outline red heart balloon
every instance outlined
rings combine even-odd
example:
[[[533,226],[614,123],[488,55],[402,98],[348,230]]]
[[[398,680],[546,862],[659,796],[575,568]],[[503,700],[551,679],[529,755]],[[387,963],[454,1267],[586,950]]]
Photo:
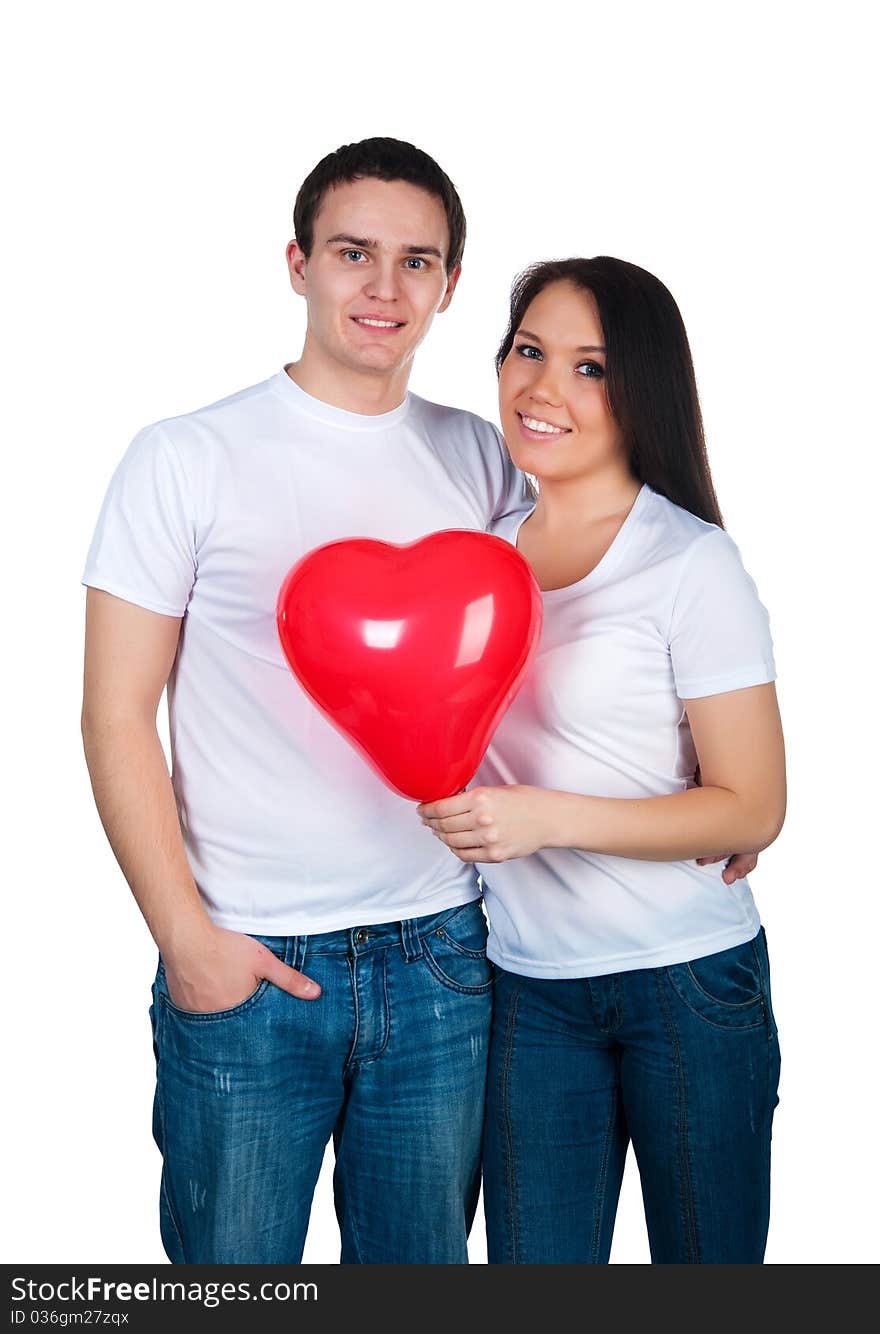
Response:
[[[420,801],[439,799],[462,790],[473,777],[498,723],[520,685],[540,634],[542,599],[531,569],[512,545],[494,536],[466,530],[445,530],[403,546],[361,538],[326,543],[303,557],[289,572],[278,595],[277,624],[283,651],[295,676],[319,708],[400,795]]]

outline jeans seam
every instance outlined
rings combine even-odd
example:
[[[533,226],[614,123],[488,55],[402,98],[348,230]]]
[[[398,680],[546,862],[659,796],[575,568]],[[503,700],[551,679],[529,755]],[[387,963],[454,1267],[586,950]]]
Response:
[[[601,1230],[607,1191],[607,1170],[611,1140],[617,1116],[618,1097],[616,1086],[612,1097],[611,1110],[606,1126],[601,1158],[595,1210],[591,1255],[592,1263],[598,1263],[601,1243]]]
[[[349,1231],[353,1245],[357,1263],[363,1263],[363,1254],[357,1220],[356,1214],[351,1196],[350,1190],[346,1188],[346,1221],[349,1226]]]
[[[772,997],[769,973],[769,957],[766,953],[766,933],[762,925],[757,935],[751,940],[761,980],[764,999],[764,1007],[768,1036],[768,1044],[772,1045],[774,1038],[779,1038],[772,1005]],[[763,944],[768,966],[766,969],[757,942],[763,937]]]
[[[343,1079],[347,1076],[352,1066],[356,1060],[355,1055],[359,1034],[359,1009],[356,972],[356,960],[350,953],[346,958],[349,970],[352,992],[354,1013],[353,1034],[351,1049],[343,1067]]]
[[[167,1128],[165,1112],[165,1104],[164,1081],[162,1077],[163,1058],[162,1053],[162,1043],[164,1012],[163,1007],[157,1005],[157,1045],[159,1052],[157,1067],[157,1085],[160,1127],[162,1139],[162,1170],[160,1184],[160,1190],[164,1197],[169,1218],[172,1224],[180,1249],[180,1253],[186,1261],[186,1252],[181,1229],[175,1213],[167,1186]],[[160,998],[157,987],[157,999]]]
[[[763,998],[763,985],[756,994],[741,1002],[729,1002],[714,996],[703,987],[693,970],[690,962],[686,962],[683,966],[686,970],[696,989],[710,1002],[726,1010],[742,1012],[756,1006]],[[758,964],[758,974],[761,978],[761,970]]]
[[[363,1263],[360,1239],[350,1186],[342,1186],[343,1174],[340,1168],[340,1157],[343,1150],[346,1132],[346,1126],[343,1118],[342,1128],[338,1135],[334,1134],[334,1150],[336,1162],[336,1172],[334,1176],[334,1193],[336,1197],[337,1215],[342,1235],[341,1239],[344,1247],[344,1232],[347,1224],[352,1243],[356,1262]],[[339,1217],[339,1200],[336,1194],[337,1190],[342,1194],[344,1188],[344,1217]],[[340,1174],[338,1184],[336,1180],[336,1173]]]
[[[445,918],[434,926],[426,929],[418,934],[420,940],[427,936],[432,934],[438,930],[444,929],[460,915],[464,911],[471,908],[476,904],[481,904],[483,899],[479,898],[460,905],[452,910],[449,916]]]
[[[685,1007],[702,1022],[717,1030],[735,1033],[739,1032],[746,1033],[762,1026],[766,1020],[766,1004],[763,992],[749,1002],[741,1013],[757,1016],[749,1023],[732,1023],[728,1021],[722,1022],[722,1016],[727,1015],[731,1019],[740,1015],[737,1007],[712,997],[701,988],[688,968],[688,976],[692,977],[695,987],[710,1003],[718,1007],[714,1017],[697,1008],[691,1002],[670,968],[667,970],[672,988]]]
[[[224,1010],[201,1012],[183,1010],[175,1005],[165,993],[160,992],[159,998],[163,1009],[187,1023],[222,1023],[228,1019],[234,1019],[247,1012],[261,1000],[271,985],[268,979],[264,978],[259,983],[257,989],[237,1005]]]
[[[384,1009],[384,1031],[381,1046],[370,1055],[362,1058],[350,1057],[345,1069],[360,1069],[380,1058],[387,1049],[390,1035],[390,1010],[388,998],[387,955],[382,961],[383,975],[382,986]],[[356,1031],[355,1043],[352,1048],[353,1052],[356,1047],[357,1035]]]
[[[689,1150],[689,1130],[687,1112],[686,1082],[680,1044],[664,986],[667,969],[657,969],[654,974],[662,1013],[673,1052],[676,1071],[676,1106],[678,1121],[678,1149],[680,1188],[680,1209],[688,1250],[688,1263],[700,1263],[700,1251]]]
[[[499,1099],[502,1110],[502,1119],[506,1185],[505,1209],[508,1216],[508,1231],[510,1239],[510,1263],[517,1263],[520,1251],[518,1190],[509,1091],[516,1021],[522,988],[521,983],[511,997],[508,1007],[508,1032],[499,1073]]]
[[[175,1212],[172,1205],[169,1192],[167,1187],[165,1167],[163,1162],[163,1167],[160,1188],[164,1196],[169,1219],[171,1223],[180,1248],[180,1253],[184,1258],[184,1262],[186,1262],[186,1253],[180,1228],[178,1224]],[[164,1139],[164,1127],[163,1129],[163,1141]]]
[[[476,997],[490,993],[494,987],[495,979],[494,967],[487,958],[488,965],[492,971],[489,980],[476,986],[468,986],[458,983],[445,972],[437,962],[430,950],[430,947],[425,940],[425,947],[422,959],[429,971],[442,986],[449,990],[462,995]],[[486,958],[484,954],[478,958]]]

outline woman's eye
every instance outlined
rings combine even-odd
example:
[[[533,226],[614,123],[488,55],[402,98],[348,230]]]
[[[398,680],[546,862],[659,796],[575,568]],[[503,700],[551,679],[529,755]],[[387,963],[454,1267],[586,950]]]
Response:
[[[532,345],[523,344],[521,345],[516,345],[516,350],[517,354],[527,359],[540,359],[540,351]]]
[[[578,372],[582,374],[584,378],[604,378],[604,368],[601,364],[594,361],[587,361],[580,364],[577,368]]]

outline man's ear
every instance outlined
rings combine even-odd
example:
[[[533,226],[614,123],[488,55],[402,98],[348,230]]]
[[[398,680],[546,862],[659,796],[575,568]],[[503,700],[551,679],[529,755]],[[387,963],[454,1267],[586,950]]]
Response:
[[[446,290],[443,298],[436,312],[441,313],[446,310],[450,303],[461,273],[461,264],[459,263],[451,272],[448,276]]]
[[[292,239],[288,244],[285,251],[292,289],[299,295],[305,295],[305,267],[308,259],[296,239]]]

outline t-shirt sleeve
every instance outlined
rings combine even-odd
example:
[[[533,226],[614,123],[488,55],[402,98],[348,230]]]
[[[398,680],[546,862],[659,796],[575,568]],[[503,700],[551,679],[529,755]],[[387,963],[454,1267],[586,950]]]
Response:
[[[771,682],[776,676],[768,614],[760,601],[755,584],[743,566],[738,547],[724,530],[718,529],[698,539],[687,553],[672,611],[669,635],[669,646],[677,694],[680,699],[697,698]]]
[[[81,582],[165,615],[183,616],[196,576],[195,524],[188,493],[186,477],[176,451],[160,425],[154,424],[136,434],[111,479],[98,519]]]
[[[494,508],[488,527],[493,527],[501,521],[510,517],[522,517],[534,507],[535,499],[528,485],[526,477],[513,464],[502,436],[493,425],[492,430],[495,437],[500,455],[500,485],[494,497]]]

